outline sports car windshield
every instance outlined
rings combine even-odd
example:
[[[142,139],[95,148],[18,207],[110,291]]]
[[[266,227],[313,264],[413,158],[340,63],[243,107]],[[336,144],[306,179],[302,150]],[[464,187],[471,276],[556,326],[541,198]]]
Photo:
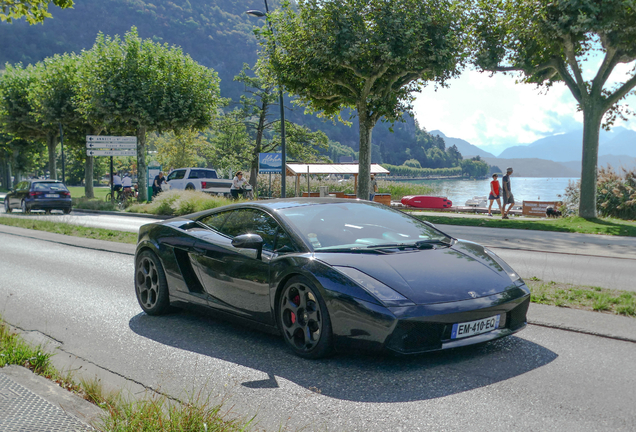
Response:
[[[451,239],[425,223],[396,210],[383,206],[357,202],[307,205],[277,210],[312,247],[316,251],[378,250],[394,248],[427,248],[451,245]]]

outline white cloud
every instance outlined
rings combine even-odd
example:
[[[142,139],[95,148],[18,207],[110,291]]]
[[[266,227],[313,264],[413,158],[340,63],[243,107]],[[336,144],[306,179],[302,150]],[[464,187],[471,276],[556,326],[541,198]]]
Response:
[[[414,104],[415,115],[420,125],[429,130],[440,130],[448,136],[463,139],[497,155],[510,145],[527,144],[546,136],[571,130],[582,125],[582,114],[577,111],[576,101],[564,84],[556,84],[548,91],[537,89],[536,85],[516,83],[514,76],[499,74],[492,76],[474,71],[466,71],[460,78],[450,82],[450,88],[441,88],[435,91],[433,87],[427,87],[417,98]],[[622,65],[612,76],[627,73],[633,65],[628,66]],[[617,123],[617,125],[636,129],[636,119],[631,118],[629,124]],[[636,97],[631,96],[631,107],[636,109]]]

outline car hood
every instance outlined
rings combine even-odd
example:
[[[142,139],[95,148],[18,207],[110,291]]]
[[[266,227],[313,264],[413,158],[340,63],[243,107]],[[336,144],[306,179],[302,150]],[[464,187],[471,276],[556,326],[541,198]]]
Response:
[[[459,240],[451,247],[397,252],[385,254],[353,253],[316,253],[316,258],[332,266],[353,267],[382,282],[416,304],[429,304],[464,300],[493,295],[504,291],[514,285],[510,275],[511,270],[503,268],[495,258],[487,253],[482,246],[471,242]]]

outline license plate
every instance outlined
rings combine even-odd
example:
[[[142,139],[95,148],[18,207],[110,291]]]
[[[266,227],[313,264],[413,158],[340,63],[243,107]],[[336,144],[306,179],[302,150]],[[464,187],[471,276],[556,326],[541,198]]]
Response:
[[[476,335],[492,331],[498,328],[500,320],[500,314],[492,317],[482,319],[469,322],[459,323],[454,324],[452,328],[451,339],[458,339]]]
[[[50,198],[59,198],[59,195],[57,194],[45,194],[45,197]]]

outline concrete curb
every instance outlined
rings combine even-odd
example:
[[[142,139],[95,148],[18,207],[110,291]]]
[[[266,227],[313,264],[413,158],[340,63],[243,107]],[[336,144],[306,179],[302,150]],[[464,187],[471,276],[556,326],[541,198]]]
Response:
[[[110,215],[121,216],[135,217],[156,219],[163,220],[171,218],[176,216],[162,215],[158,215],[139,213],[126,212],[106,211],[85,209],[81,209],[73,208],[73,212],[79,213],[96,214]]]

